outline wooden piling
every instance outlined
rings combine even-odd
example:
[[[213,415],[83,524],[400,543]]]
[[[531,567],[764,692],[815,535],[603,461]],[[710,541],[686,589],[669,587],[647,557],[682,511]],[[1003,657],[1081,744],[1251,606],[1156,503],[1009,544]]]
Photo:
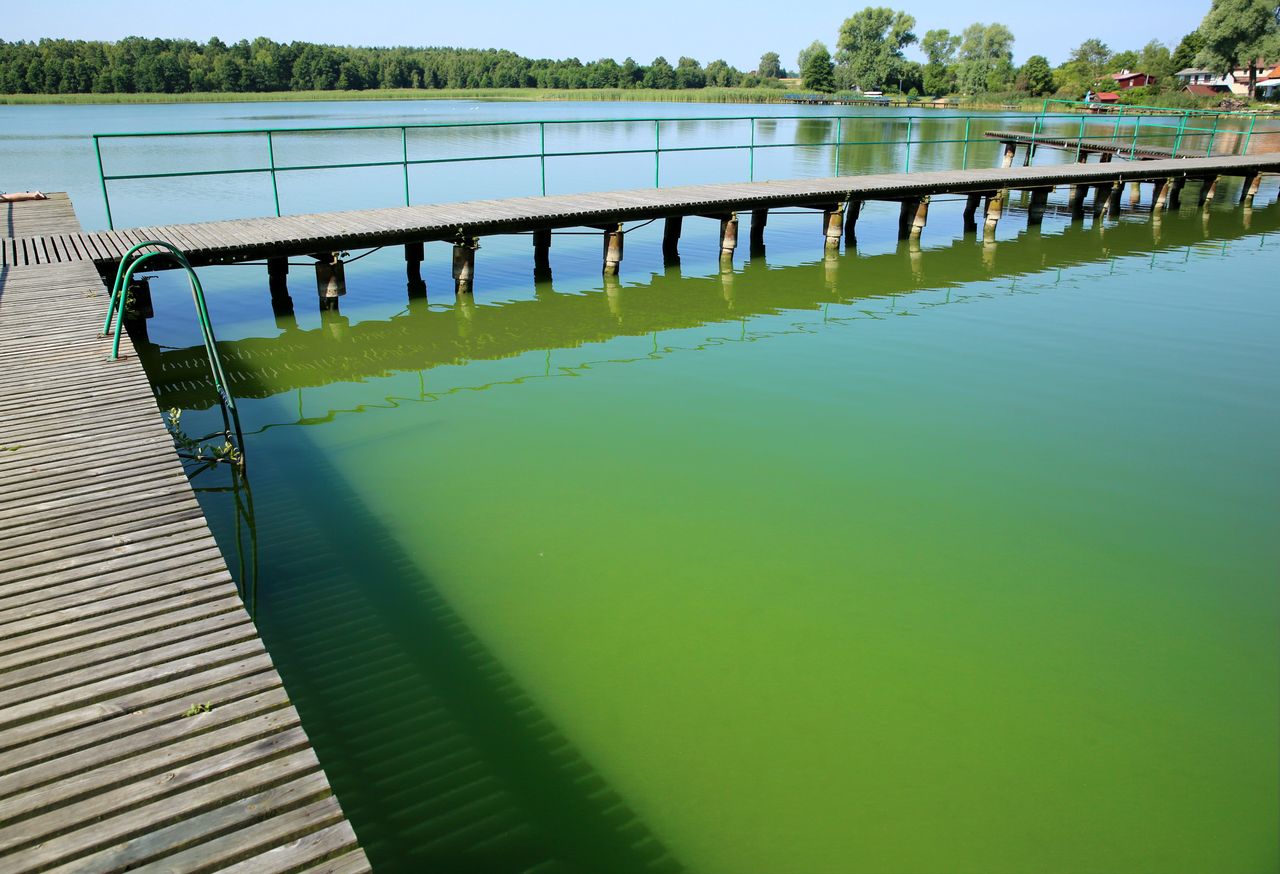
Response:
[[[919,239],[927,222],[928,213],[930,200],[930,196],[923,196],[918,203],[912,221],[910,231],[910,237],[915,240]]]
[[[855,198],[849,200],[845,206],[845,217],[844,232],[846,248],[852,247],[856,247],[856,224],[861,212],[863,201]]]
[[[988,196],[986,204],[984,228],[986,233],[993,233],[996,226],[1002,214],[1003,204],[1005,196],[1005,190],[1000,190]]]
[[[1172,180],[1168,179],[1158,179],[1154,181],[1155,189],[1153,197],[1152,211],[1161,211],[1165,208]]]
[[[1179,177],[1173,180],[1168,199],[1168,204],[1171,209],[1179,209],[1181,205],[1181,194],[1186,181],[1184,177]]]
[[[550,271],[549,252],[552,242],[552,232],[550,228],[541,228],[533,231],[532,239],[534,250],[534,262],[535,274],[542,274]]]
[[[1073,220],[1080,219],[1083,217],[1084,207],[1084,202],[1087,195],[1088,185],[1071,185],[1069,200],[1069,206]]]
[[[455,292],[459,295],[468,295],[473,293],[475,252],[479,247],[478,237],[463,237],[454,243],[452,262],[452,274],[455,281]]]
[[[838,250],[843,234],[843,204],[834,204],[823,209],[824,246],[826,250]]]
[[[339,298],[346,294],[344,265],[338,252],[312,256],[318,258],[315,267],[319,304],[321,311],[336,311],[339,307]]]
[[[1255,174],[1249,174],[1244,177],[1240,199],[1241,204],[1251,203],[1259,190],[1262,179],[1261,174],[1253,173]]]
[[[1094,186],[1093,214],[1095,218],[1100,217],[1106,209],[1110,195],[1111,187],[1111,183],[1105,183]]]
[[[1124,188],[1124,183],[1121,181],[1116,181],[1111,185],[1108,200],[1108,216],[1113,219],[1118,219],[1121,214],[1121,201]]]
[[[1030,204],[1028,210],[1028,227],[1038,226],[1042,224],[1043,216],[1051,189],[1045,188],[1041,188],[1032,190]]]
[[[1199,205],[1207,205],[1211,203],[1215,197],[1218,178],[1216,175],[1207,177],[1202,180],[1198,201]]]
[[[750,248],[754,252],[763,248],[764,244],[764,234],[768,218],[768,209],[756,209],[751,212],[750,241]]]
[[[976,224],[975,215],[983,195],[979,192],[975,192],[967,194],[966,205],[963,212],[963,228],[965,232],[976,231]]]
[[[673,216],[665,219],[663,241],[663,249],[664,261],[668,264],[679,263],[679,253],[678,249],[682,226],[682,216]]]
[[[1012,142],[1005,142],[1003,153],[1002,168],[1006,169],[1012,167],[1016,154],[1016,143]]]
[[[268,257],[267,262],[269,281],[269,287],[273,314],[278,318],[294,315],[294,306],[287,285],[287,279],[289,267],[287,257]]]
[[[1110,163],[1113,157],[1110,152],[1101,152],[1099,155],[1099,163]]]
[[[898,240],[905,240],[909,237],[913,220],[920,203],[920,198],[909,198],[900,201],[900,211],[898,225]]]
[[[737,212],[726,214],[720,218],[720,255],[722,260],[727,259],[731,260],[737,245],[738,223]]]
[[[1130,184],[1130,193],[1129,202],[1131,208],[1135,208],[1140,205],[1141,197],[1141,183],[1138,181],[1132,181]]]
[[[623,225],[619,224],[605,227],[603,237],[603,274],[608,275],[618,275],[620,264],[623,259],[624,238]]]

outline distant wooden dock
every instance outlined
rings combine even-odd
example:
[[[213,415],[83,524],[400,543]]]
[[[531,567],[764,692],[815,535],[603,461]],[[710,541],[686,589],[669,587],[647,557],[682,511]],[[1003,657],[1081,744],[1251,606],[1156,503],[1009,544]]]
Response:
[[[0,872],[36,871],[206,870],[356,872],[370,869],[240,597],[159,416],[152,390],[131,346],[121,360],[108,361],[109,342],[100,335],[108,294],[93,260],[58,258],[58,240],[84,236],[67,196],[54,194],[47,200],[0,205],[0,226],[6,235],[33,241],[40,257],[0,265],[0,621]]]

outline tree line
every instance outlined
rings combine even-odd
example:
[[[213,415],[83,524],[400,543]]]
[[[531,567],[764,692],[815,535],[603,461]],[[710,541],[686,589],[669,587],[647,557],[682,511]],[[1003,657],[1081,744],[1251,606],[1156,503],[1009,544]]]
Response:
[[[932,29],[917,37],[915,17],[906,12],[885,7],[868,7],[847,18],[839,28],[834,56],[820,39],[802,51],[797,61],[804,88],[820,92],[872,90],[935,95],[998,93],[1079,97],[1089,90],[1112,85],[1109,74],[1126,69],[1149,74],[1156,81],[1134,96],[1150,96],[1182,89],[1173,73],[1195,65],[1225,73],[1240,66],[1256,68],[1257,59],[1280,60],[1280,5],[1274,0],[1214,0],[1201,25],[1183,38],[1174,50],[1154,39],[1140,49],[1114,52],[1100,39],[1092,38],[1081,44],[1055,69],[1044,55],[1031,55],[1019,69],[1013,63],[1014,34],[1002,23],[974,23],[956,35],[945,29]],[[923,63],[906,59],[905,49],[916,44],[927,60]]]
[[[430,47],[365,48],[300,42],[280,43],[264,37],[228,44],[215,37],[204,43],[183,39],[129,37],[115,42],[53,39],[7,42],[0,39],[0,93],[66,94],[73,93],[106,93],[265,92],[349,89],[608,88],[648,88],[667,89],[775,86],[783,73],[777,53],[770,52],[761,57],[760,72],[744,72],[719,59],[703,65],[695,59],[681,56],[674,65],[661,55],[645,66],[628,57],[620,63],[608,58],[584,63],[578,59],[530,59],[509,51]]]

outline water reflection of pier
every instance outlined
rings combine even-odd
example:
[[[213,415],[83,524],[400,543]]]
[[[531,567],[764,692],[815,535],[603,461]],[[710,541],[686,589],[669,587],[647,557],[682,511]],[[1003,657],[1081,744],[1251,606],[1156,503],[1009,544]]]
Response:
[[[405,314],[350,324],[335,313],[317,330],[286,329],[280,336],[219,342],[236,397],[258,398],[339,381],[356,381],[471,361],[510,358],[530,351],[574,348],[620,336],[638,336],[790,310],[813,310],[827,304],[948,287],[1155,252],[1166,252],[1209,241],[1223,241],[1275,230],[1280,224],[1280,205],[1260,209],[1174,216],[1160,222],[1072,223],[1060,233],[1041,234],[1035,227],[999,244],[963,237],[944,248],[923,250],[907,242],[885,255],[835,257],[787,268],[767,268],[762,258],[753,258],[740,270],[707,277],[683,277],[675,266],[643,286],[623,285],[608,277],[602,290],[581,294],[558,294],[549,281],[537,283],[537,299],[479,308],[464,298],[454,307],[429,309],[425,300],[412,301]],[[200,410],[213,398],[203,346],[169,350],[140,342],[138,348],[161,405]],[[776,282],[779,269],[788,272],[788,282]]]

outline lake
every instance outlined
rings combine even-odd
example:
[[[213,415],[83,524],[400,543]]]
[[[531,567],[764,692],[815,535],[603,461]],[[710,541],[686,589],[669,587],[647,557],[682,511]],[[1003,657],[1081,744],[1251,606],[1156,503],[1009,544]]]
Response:
[[[1210,210],[1200,210],[1190,185],[1181,210],[1072,221],[1059,190],[1040,229],[1028,229],[1018,194],[991,241],[962,233],[963,199],[935,198],[920,246],[898,242],[896,204],[867,204],[854,249],[824,257],[818,213],[771,214],[763,252],[741,245],[730,268],[719,261],[717,221],[686,219],[679,265],[663,265],[661,223],[633,230],[618,280],[601,278],[599,234],[555,236],[551,278],[535,278],[528,237],[483,238],[473,298],[454,298],[447,244],[427,244],[426,298],[409,297],[402,252],[385,248],[349,264],[341,313],[319,313],[309,267],[291,269],[295,317],[274,315],[263,266],[200,269],[245,429],[250,492],[234,491],[224,470],[192,481],[342,805],[377,870],[796,872],[1263,872],[1280,865],[1280,561],[1280,296],[1280,213],[1272,180],[1251,209],[1238,206],[1239,181],[1224,181]],[[0,107],[1,187],[69,190],[86,227],[106,224],[89,132],[454,121],[775,115],[756,141],[810,144],[757,151],[756,179],[902,169],[903,145],[829,146],[831,108],[372,101],[368,103]],[[155,314],[138,344],[162,408],[179,407],[191,434],[217,427],[189,297],[176,273],[152,279]],[[112,183],[116,226],[272,212],[270,182],[261,175]],[[402,170],[293,173],[280,190],[283,212],[396,205]],[[537,160],[414,167],[415,202],[538,193]],[[262,140],[246,134],[217,142],[110,141],[107,172],[252,165]],[[549,161],[551,193],[653,185],[652,154]],[[401,144],[368,131],[278,144],[279,161],[356,160]],[[746,152],[663,155],[662,184],[747,179]],[[416,133],[415,155],[527,149],[527,129],[492,138],[473,128]],[[652,124],[565,127],[557,149],[642,148]],[[998,164],[997,144],[913,146],[912,169]],[[668,121],[663,145],[742,142],[742,121]],[[859,141],[903,139],[903,113],[878,110],[845,125]],[[936,140],[963,135],[954,112],[912,122]],[[1073,158],[1041,149],[1036,164]],[[1030,123],[991,117],[989,128]]]

